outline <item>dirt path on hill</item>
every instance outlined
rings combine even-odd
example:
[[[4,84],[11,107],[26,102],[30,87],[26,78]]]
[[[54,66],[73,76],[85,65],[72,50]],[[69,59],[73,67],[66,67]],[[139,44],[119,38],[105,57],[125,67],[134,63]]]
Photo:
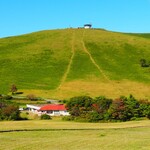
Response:
[[[96,67],[103,76],[105,80],[106,80],[114,86],[115,89],[117,86],[117,89],[120,95],[122,93],[122,89],[121,91],[119,84],[116,84],[112,82],[109,78],[104,72],[101,68],[96,62],[89,51],[88,50],[85,45],[84,41],[85,29],[83,32],[82,41],[83,49],[89,56],[91,61]]]
[[[67,67],[67,69],[63,76],[59,86],[58,86],[57,90],[61,88],[61,87],[65,81],[67,77],[67,76],[69,73],[73,60],[75,53],[74,45],[75,39],[75,31],[73,31],[72,36],[72,40],[71,45],[72,55],[70,59],[69,63]]]
[[[111,81],[110,80],[108,77],[100,67],[96,62],[90,53],[87,49],[85,45],[84,40],[85,31],[84,29],[82,38],[82,42],[83,50],[86,51],[84,52],[88,54],[91,61],[99,71],[107,81]]]

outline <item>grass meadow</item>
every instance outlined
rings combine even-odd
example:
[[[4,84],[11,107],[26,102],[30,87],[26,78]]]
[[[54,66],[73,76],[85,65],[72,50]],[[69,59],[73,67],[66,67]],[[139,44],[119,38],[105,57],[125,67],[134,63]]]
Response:
[[[105,96],[115,98],[121,95],[127,96],[131,94],[138,98],[143,98],[150,99],[150,67],[142,68],[139,63],[141,58],[144,58],[150,61],[150,43],[149,34],[130,34],[118,33],[101,30],[68,29],[63,30],[54,30],[44,31],[13,37],[9,37],[0,39],[0,62],[1,66],[0,71],[0,94],[8,93],[11,84],[16,84],[19,90],[24,92],[26,94],[33,94],[44,97],[58,99],[67,99],[74,96],[84,95],[95,96],[105,95]]]
[[[5,121],[0,123],[0,150],[28,150],[26,149],[35,150],[40,150],[38,149],[47,150],[51,149],[56,150],[98,150],[96,149],[103,150],[146,150],[150,149],[150,142],[149,144],[150,136],[150,124],[149,120],[120,123],[83,123],[73,122],[61,121],[60,118],[54,118],[53,120],[47,121],[34,120],[24,121],[11,121],[13,122]],[[10,131],[10,130],[15,132],[1,132],[4,131]]]

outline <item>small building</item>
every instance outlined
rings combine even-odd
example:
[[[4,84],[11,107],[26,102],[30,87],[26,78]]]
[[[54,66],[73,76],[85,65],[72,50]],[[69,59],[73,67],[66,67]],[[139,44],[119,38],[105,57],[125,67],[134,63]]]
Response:
[[[85,24],[84,27],[85,29],[89,29],[92,28],[92,24]]]
[[[27,105],[28,110],[31,112],[35,113],[39,115],[46,114],[52,116],[68,116],[69,114],[69,113],[65,107],[65,105],[63,104],[48,104],[41,106]]]
[[[27,108],[29,112],[38,113],[38,110],[42,107],[38,105],[33,105],[27,104]]]

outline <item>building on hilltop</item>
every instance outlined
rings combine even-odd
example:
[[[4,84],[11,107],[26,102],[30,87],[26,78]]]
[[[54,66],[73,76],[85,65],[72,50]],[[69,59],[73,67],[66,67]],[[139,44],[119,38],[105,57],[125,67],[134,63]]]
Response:
[[[85,29],[89,29],[92,28],[92,24],[85,24],[84,27]]]

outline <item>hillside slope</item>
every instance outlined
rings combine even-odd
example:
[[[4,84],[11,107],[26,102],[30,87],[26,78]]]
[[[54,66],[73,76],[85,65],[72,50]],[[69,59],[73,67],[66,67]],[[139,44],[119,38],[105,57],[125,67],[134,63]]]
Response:
[[[11,84],[16,84],[18,88],[26,93],[31,93],[39,96],[43,96],[51,98],[67,98],[78,95],[87,95],[94,96],[105,95],[109,97],[117,97],[121,95],[127,95],[132,94],[140,98],[150,98],[150,68],[141,68],[139,62],[142,57],[150,61],[150,43],[149,34],[127,34],[111,32],[100,30],[69,29],[68,29],[56,30],[45,31],[19,36],[0,39],[0,62],[1,66],[0,71],[0,93],[7,93]]]

